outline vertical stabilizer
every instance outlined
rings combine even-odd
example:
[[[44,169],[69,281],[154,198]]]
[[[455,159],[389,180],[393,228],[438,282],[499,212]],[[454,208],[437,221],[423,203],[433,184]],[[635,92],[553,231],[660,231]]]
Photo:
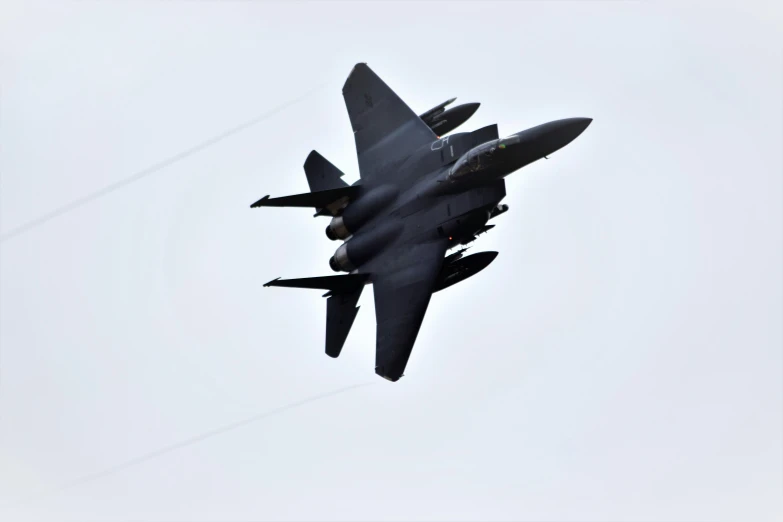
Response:
[[[266,283],[264,287],[284,287],[295,288],[324,289],[329,291],[323,296],[328,297],[327,304],[325,351],[328,356],[335,358],[339,356],[359,310],[357,304],[365,285],[369,278],[369,274],[349,274],[334,276],[325,276],[284,280],[279,278]]]
[[[341,177],[345,174],[317,152],[314,149],[308,156],[304,164],[304,169],[311,192],[315,192],[338,188],[347,187],[348,185]]]
[[[363,285],[359,285],[355,290],[344,293],[333,293],[327,300],[326,336],[325,343],[325,351],[328,356],[335,358],[339,356],[358,312],[360,307],[356,306],[363,289]]]

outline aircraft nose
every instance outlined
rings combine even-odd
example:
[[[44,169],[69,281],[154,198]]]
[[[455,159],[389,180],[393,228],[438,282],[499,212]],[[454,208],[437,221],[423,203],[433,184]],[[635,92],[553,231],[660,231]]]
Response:
[[[592,118],[582,117],[576,117],[574,118],[570,118],[558,121],[563,122],[576,132],[576,137],[580,134],[590,125],[593,120]]]
[[[552,148],[552,152],[567,145],[585,131],[592,121],[592,118],[579,117],[574,118],[569,118],[553,121],[540,126],[535,130],[540,130],[536,137],[543,147]]]
[[[554,152],[567,145],[579,136],[592,122],[591,118],[577,117],[552,121],[529,129],[517,134],[521,153],[526,163],[536,160]]]

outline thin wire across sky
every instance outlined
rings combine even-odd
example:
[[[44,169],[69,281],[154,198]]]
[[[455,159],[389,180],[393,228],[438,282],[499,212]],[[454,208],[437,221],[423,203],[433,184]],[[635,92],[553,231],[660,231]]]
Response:
[[[377,384],[376,382],[367,382],[342,387],[291,403],[203,433],[169,445],[105,469],[68,481],[49,491],[36,496],[31,497],[20,503],[9,505],[2,507],[7,508],[31,502],[47,496],[59,493],[89,482],[103,478],[163,456],[170,453],[201,442],[205,440],[240,428],[272,416],[359,388]]]
[[[32,230],[48,222],[140,180],[163,170],[169,166],[183,160],[268,119],[288,108],[302,101],[322,88],[328,83],[324,82],[302,95],[234,127],[224,131],[206,140],[137,172],[123,179],[82,197],[0,235],[0,243],[4,243],[9,240]]]

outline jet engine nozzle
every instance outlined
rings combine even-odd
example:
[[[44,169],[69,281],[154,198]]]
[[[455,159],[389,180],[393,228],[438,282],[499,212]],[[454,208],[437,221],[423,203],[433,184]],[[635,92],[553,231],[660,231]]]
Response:
[[[398,187],[390,185],[383,185],[361,195],[356,201],[349,204],[340,215],[333,218],[328,227],[326,233],[327,237],[332,240],[341,239],[347,239],[361,227],[390,204],[398,196]]]
[[[339,216],[335,216],[327,227],[326,232],[327,237],[331,240],[343,239],[347,239],[351,235],[349,230],[346,228],[342,214]]]
[[[329,260],[329,265],[332,270],[336,272],[338,272],[342,271],[342,268],[338,262],[336,261],[335,256],[332,256]]]
[[[365,233],[357,234],[337,248],[334,255],[329,261],[330,267],[335,271],[351,272],[383,251],[391,245],[402,230],[402,225],[398,223],[390,223],[382,226],[373,228]]]
[[[336,272],[344,271],[349,273],[357,267],[351,262],[348,256],[347,251],[348,242],[341,245],[336,251],[334,255],[330,258],[329,263],[331,269]]]

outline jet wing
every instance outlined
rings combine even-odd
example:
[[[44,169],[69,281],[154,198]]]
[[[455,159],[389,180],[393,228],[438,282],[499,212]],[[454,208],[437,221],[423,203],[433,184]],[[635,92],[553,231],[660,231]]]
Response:
[[[414,151],[423,145],[437,140],[437,136],[421,118],[414,112],[364,63],[359,63],[352,70],[343,87],[343,94],[354,134],[361,179],[382,179],[390,175],[399,164]]]
[[[438,277],[448,245],[446,241],[437,241],[417,245],[397,250],[398,256],[390,260],[381,271],[374,274],[373,285],[377,327],[376,342],[376,373],[391,381],[397,381],[403,374],[419,331]]]

